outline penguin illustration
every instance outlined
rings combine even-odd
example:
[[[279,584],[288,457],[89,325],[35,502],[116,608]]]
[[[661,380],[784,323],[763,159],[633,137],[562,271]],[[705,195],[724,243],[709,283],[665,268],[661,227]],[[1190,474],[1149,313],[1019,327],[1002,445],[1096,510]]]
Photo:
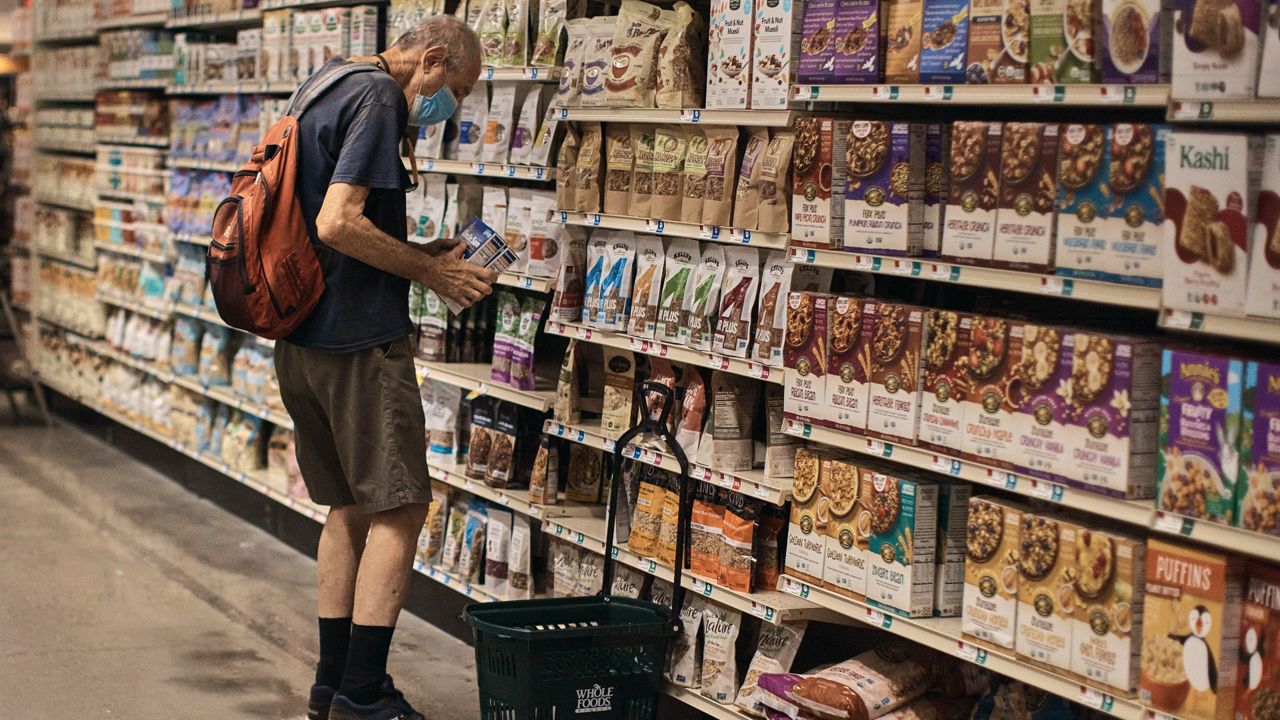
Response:
[[[1188,623],[1192,633],[1188,635],[1168,634],[1170,638],[1179,641],[1183,646],[1183,660],[1184,672],[1191,687],[1198,691],[1210,691],[1216,693],[1217,671],[1212,652],[1206,639],[1212,625],[1212,618],[1207,608],[1202,605],[1197,605],[1188,613]]]
[[[1246,631],[1243,646],[1243,650],[1240,654],[1241,661],[1246,670],[1247,690],[1254,690],[1260,685],[1263,673],[1263,658],[1265,654],[1264,641],[1260,636],[1257,629],[1251,627]]]

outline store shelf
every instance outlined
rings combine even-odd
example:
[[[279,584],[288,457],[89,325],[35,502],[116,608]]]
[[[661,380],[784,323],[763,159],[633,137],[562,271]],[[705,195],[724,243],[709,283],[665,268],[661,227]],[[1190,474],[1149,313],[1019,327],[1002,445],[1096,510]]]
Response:
[[[53,198],[37,194],[33,196],[37,203],[53,206],[71,210],[86,212],[92,212],[93,208],[93,201],[80,201],[63,198]]]
[[[208,385],[201,378],[188,376],[174,376],[171,381],[177,385],[253,416],[260,418],[277,426],[292,430],[294,426],[293,422],[287,414],[273,409],[266,403],[250,401],[239,396],[232,391],[229,385]]]
[[[1133,699],[1112,696],[1109,692],[1084,685],[1073,678],[1036,667],[1018,659],[1013,655],[973,645],[960,632],[960,617],[908,619],[889,614],[863,603],[784,575],[780,583],[783,592],[812,602],[842,615],[887,631],[893,634],[984,667],[996,673],[1028,684],[1110,715],[1127,720],[1143,720],[1146,710]]]
[[[244,163],[233,161],[217,161],[178,157],[170,157],[168,161],[168,167],[175,168],[233,173],[241,169]]]
[[[490,380],[491,363],[447,363],[417,359],[416,363],[418,379],[420,383],[426,380],[433,380],[470,391],[469,398],[487,396],[516,404],[539,411],[548,411],[554,403],[555,395],[554,390],[521,391]]]
[[[524,81],[553,82],[558,81],[562,70],[558,67],[507,67],[485,66],[481,72],[481,79],[495,81]]]
[[[37,256],[43,259],[75,266],[87,270],[94,271],[97,267],[96,258],[85,258],[69,252],[37,247],[36,252]]]
[[[86,144],[70,142],[63,142],[55,140],[37,140],[34,145],[35,149],[40,152],[54,152],[78,154],[91,156],[96,154],[96,147],[92,144]]]
[[[177,232],[170,235],[171,240],[176,243],[181,243],[192,244],[206,247],[210,244],[211,240],[210,236],[206,234],[198,234],[186,232]]]
[[[135,357],[127,352],[118,349],[110,345],[105,340],[92,344],[89,348],[100,356],[129,367],[152,376],[161,382],[167,384],[173,383],[175,377],[170,371],[157,367],[154,362],[144,359]]]
[[[1041,105],[1098,107],[1111,105],[1127,107],[1162,108],[1169,102],[1169,85],[993,85],[936,84],[932,85],[796,85],[791,88],[795,101],[849,102],[854,103],[947,103],[955,105],[1032,106]]]
[[[767,479],[762,471],[756,470],[733,472],[725,472],[690,461],[689,468],[690,478],[756,498],[774,505],[782,506],[790,499],[792,478]],[[616,446],[616,439],[621,433],[614,434],[604,431],[598,421],[586,422],[575,425],[564,424],[548,419],[543,426],[543,433],[612,453]],[[623,448],[623,455],[644,464],[679,473],[679,466],[676,457],[668,453],[645,447],[642,439],[640,445],[631,444]]]
[[[418,559],[414,559],[414,570],[478,602],[494,602],[498,599],[486,593],[482,587],[467,582],[458,576],[454,574],[423,562]]]
[[[35,102],[74,103],[93,103],[95,100],[95,92],[63,93],[54,91],[48,91],[44,92],[36,92]]]
[[[1220,548],[1234,551],[1272,561],[1280,557],[1280,536],[1267,535],[1243,529],[1185,517],[1162,511],[1155,511],[1153,529],[1163,534],[1183,537]]]
[[[1255,99],[1236,101],[1197,101],[1175,100],[1169,104],[1168,119],[1173,122],[1227,123],[1280,125],[1280,100]]]
[[[238,332],[243,332],[226,324],[221,318],[215,309],[180,303],[174,303],[173,310],[176,314],[214,324],[234,330]],[[268,347],[274,347],[274,341],[245,333],[256,340],[259,344]]]
[[[789,127],[799,114],[789,110],[744,110],[686,109],[600,108],[560,108],[558,120],[578,121],[621,122],[673,124],[692,124],[726,126]]]
[[[1163,328],[1176,331],[1208,334],[1248,341],[1275,344],[1280,344],[1280,320],[1255,317],[1230,317],[1175,310],[1165,309],[1160,312],[1159,325]]]
[[[531,504],[527,498],[528,488],[506,489],[491,488],[482,481],[473,480],[465,475],[465,467],[459,463],[434,461],[428,457],[428,466],[433,479],[455,488],[508,508],[519,514],[540,520],[549,518],[589,517],[598,512],[601,506],[575,503],[560,503],[552,505]]]
[[[97,25],[97,32],[118,29],[129,29],[149,27],[163,27],[169,19],[169,12],[157,12],[116,17],[100,20]]]
[[[68,331],[74,334],[87,339],[99,339],[103,337],[103,332],[100,330],[92,329],[78,323],[70,322],[60,318],[56,318],[37,312],[32,315],[37,321],[46,325],[63,330]]]
[[[538,293],[548,293],[554,291],[555,279],[546,277],[537,277],[518,273],[504,272],[498,276],[497,284],[527,290]]]
[[[663,685],[663,692],[678,701],[716,720],[750,720],[752,717],[740,711],[733,705],[722,705],[700,693],[698,689],[680,688],[668,682]]]
[[[264,81],[214,81],[191,84],[171,84],[166,87],[166,93],[170,95],[217,95],[240,94],[263,94],[290,95],[297,86],[294,81],[269,83]]]
[[[165,24],[166,28],[184,28],[197,27],[202,30],[217,28],[246,27],[261,25],[262,10],[258,8],[252,8],[226,12],[179,15],[171,14]]]
[[[36,36],[32,38],[34,45],[59,45],[78,44],[96,40],[96,28],[88,27]]]
[[[1011,270],[955,264],[933,259],[891,257],[852,252],[791,247],[790,259],[794,262],[851,271],[866,272],[1038,295],[1045,295],[1150,310],[1159,309],[1161,289]]]
[[[765,365],[739,358],[731,358],[719,354],[693,350],[687,347],[637,338],[621,333],[600,330],[575,323],[548,321],[545,325],[546,332],[587,342],[630,350],[643,354],[704,367],[776,383],[783,383],[782,369]]]
[[[101,188],[96,191],[100,200],[134,203],[147,203],[157,205],[162,205],[166,202],[163,194],[148,194]]]
[[[128,79],[109,79],[102,82],[98,86],[100,90],[164,90],[171,81],[166,78],[132,78]]]
[[[680,237],[769,249],[782,249],[787,247],[789,233],[767,233],[735,228],[613,215],[560,210],[556,219],[562,224],[632,231],[674,237]]]
[[[118,243],[101,243],[95,243],[96,248],[101,251],[127,256],[144,260],[163,264],[169,262],[168,258],[162,254],[148,252],[137,247]]]
[[[552,182],[555,178],[554,168],[535,166],[463,161],[427,158],[419,158],[419,171],[444,174],[516,179],[529,181]]]
[[[161,306],[156,306],[100,288],[97,293],[96,298],[102,303],[119,308],[163,322],[171,320],[175,309],[174,303],[167,303]]]
[[[110,134],[98,133],[95,140],[99,144],[124,145],[161,148],[167,148],[171,145],[168,136],[150,136]]]

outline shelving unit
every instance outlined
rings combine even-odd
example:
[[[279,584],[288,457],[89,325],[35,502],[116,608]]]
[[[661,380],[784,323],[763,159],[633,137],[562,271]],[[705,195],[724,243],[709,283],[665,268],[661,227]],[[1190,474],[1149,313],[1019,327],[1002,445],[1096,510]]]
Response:
[[[1280,117],[1280,100],[1255,99],[1248,101],[1196,101],[1174,100],[1169,104],[1168,119],[1174,122],[1207,123],[1266,124],[1275,125]]]
[[[1280,320],[1251,317],[1233,317],[1164,309],[1160,311],[1159,324],[1163,328],[1176,331],[1220,336],[1234,339],[1273,344],[1280,344]]]
[[[555,279],[546,277],[538,277],[517,273],[506,272],[499,275],[497,282],[498,284],[539,293],[548,293],[554,291]]]
[[[1018,107],[1040,105],[1063,106],[1100,106],[1113,105],[1137,108],[1163,108],[1169,102],[1169,85],[1068,85],[1000,84],[984,85],[940,84],[910,85],[869,84],[865,85],[796,85],[791,89],[795,101],[814,101],[848,103],[894,103],[911,104],[948,103],[954,105],[986,105]]]
[[[789,127],[800,114],[795,111],[683,109],[579,108],[560,108],[558,119],[568,121],[586,121],[665,124],[693,124],[748,127]]]
[[[736,228],[668,221],[617,215],[559,210],[557,220],[563,224],[606,229],[626,230],[663,236],[688,238],[730,244],[736,244],[768,249],[784,249],[789,241],[789,233],[768,233]]]
[[[170,168],[201,170],[233,173],[241,169],[244,163],[233,161],[215,161],[176,157],[168,159],[168,164]]]
[[[418,162],[420,172],[426,172],[457,175],[498,178],[544,182],[552,182],[555,178],[555,169],[546,167],[483,162],[474,162],[427,158],[420,158]]]
[[[38,247],[35,251],[37,256],[43,259],[74,266],[89,270],[97,270],[96,259],[90,258],[82,257],[75,254],[62,251],[58,251],[50,248],[44,248]]]
[[[429,380],[441,382],[470,391],[469,398],[486,396],[513,403],[538,411],[548,411],[554,403],[555,395],[554,390],[545,390],[523,391],[500,384],[491,380],[490,375],[492,366],[488,363],[445,363],[418,359],[416,363],[419,383]]]

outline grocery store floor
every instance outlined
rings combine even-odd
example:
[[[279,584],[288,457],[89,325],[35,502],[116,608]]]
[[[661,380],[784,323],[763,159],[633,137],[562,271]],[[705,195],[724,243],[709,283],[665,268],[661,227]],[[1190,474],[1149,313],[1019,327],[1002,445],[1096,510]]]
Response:
[[[142,464],[64,422],[54,428],[9,426],[0,418],[0,701],[0,716],[14,720],[115,717],[130,720],[303,718],[315,649],[313,561],[265,533],[192,494]],[[471,649],[416,617],[405,615],[399,626],[390,666],[398,685],[430,720],[469,720],[478,717]]]

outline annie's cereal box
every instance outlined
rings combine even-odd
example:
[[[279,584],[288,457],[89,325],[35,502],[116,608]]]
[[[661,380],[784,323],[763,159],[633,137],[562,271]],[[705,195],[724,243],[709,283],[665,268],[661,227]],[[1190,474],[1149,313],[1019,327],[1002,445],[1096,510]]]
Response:
[[[916,306],[867,300],[862,311],[870,328],[870,384],[867,429],[868,434],[902,443],[915,444],[920,412],[924,373],[921,354],[928,342],[928,327],[924,320],[927,309]]]
[[[1038,478],[1051,479],[1067,474],[1070,461],[1066,438],[1067,409],[1066,400],[1060,392],[1064,382],[1070,378],[1075,334],[1065,329],[1049,325],[1028,323],[1024,325],[1019,375],[1022,386],[1021,416],[1022,422],[1018,424],[1015,463],[1020,471]]]
[[[915,83],[920,81],[921,34],[924,6],[923,0],[881,0],[880,10],[884,31],[884,83]]]
[[[796,79],[799,84],[826,84],[834,78],[835,35],[837,6],[841,4],[835,0],[811,0],[803,4],[802,36],[799,45],[799,56]]]
[[[751,108],[756,109],[785,109],[790,105],[792,80],[798,63],[798,46],[801,39],[803,3],[792,0],[759,0],[755,3],[756,13],[753,46],[754,65],[752,69]]]
[[[966,56],[969,28],[969,0],[924,0],[919,81],[923,83],[965,83]]]
[[[890,472],[877,470],[871,474],[872,491],[870,525],[871,533],[868,552],[869,570],[866,595],[868,603],[905,617],[931,616],[933,610],[934,568],[938,503],[938,484],[902,478]]]
[[[1273,535],[1280,535],[1280,365],[1251,361],[1246,365],[1240,454],[1241,460],[1236,494],[1238,499],[1237,521],[1242,528]]]
[[[964,573],[966,550],[968,503],[972,493],[972,485],[966,482],[943,482],[939,487],[933,614],[938,617],[956,617],[961,614],[963,603]]]
[[[1247,314],[1276,318],[1280,318],[1280,135],[1271,135],[1266,138],[1260,189],[1257,203],[1245,309]],[[1272,45],[1280,45],[1279,36]],[[1275,17],[1280,24],[1280,10]],[[1272,35],[1280,36],[1280,32],[1273,31]],[[1280,72],[1268,73],[1280,77]]]
[[[896,255],[918,255],[922,247],[924,180],[925,125],[917,123],[871,120],[855,120],[849,125],[847,139],[847,187],[844,210],[846,223],[843,242],[844,250]]]
[[[1101,62],[1100,79],[1102,83],[1155,83],[1168,81],[1170,36],[1172,27],[1170,14],[1162,11],[1161,0],[1101,0],[1101,36],[1096,43]]]
[[[965,421],[961,441],[964,454],[984,463],[1012,469],[1018,437],[1016,425],[1020,417],[1020,399],[1014,392],[1014,383],[1019,374],[1024,331],[1022,322],[992,316],[980,315],[974,317],[970,333],[966,368],[970,385],[960,407]]]
[[[1262,160],[1262,138],[1237,134],[1202,133],[1171,131],[1166,147],[1165,234],[1163,304],[1165,308],[1233,315],[1243,314],[1250,234],[1250,220],[1256,200]]]
[[[1234,513],[1234,490],[1238,472],[1244,363],[1235,358],[1165,348],[1162,359],[1162,393],[1160,401],[1160,459],[1157,465],[1157,508],[1181,515],[1231,524]]]
[[[829,473],[825,474],[820,482],[820,490],[827,499],[830,519],[826,527],[823,585],[843,595],[859,599],[865,599],[867,583],[867,552],[870,536],[872,493],[871,471],[865,470],[850,460],[837,458],[831,461]]]
[[[1026,82],[1030,34],[1030,8],[1028,0],[970,0],[970,28],[967,52],[966,83],[972,84],[1009,83],[1020,84]]]
[[[830,472],[830,464],[835,455],[833,450],[819,448],[799,448],[796,453],[789,527],[787,535],[787,548],[785,562],[786,572],[812,583],[821,585],[824,571],[825,545],[825,525],[830,521],[830,511],[827,503],[822,502],[823,497],[819,490],[823,472]]]
[[[925,378],[922,396],[918,437],[922,446],[953,454],[961,453],[964,422],[961,404],[969,391],[970,381],[966,370],[969,340],[973,319],[971,314],[934,308],[928,311],[929,338],[924,351]]]
[[[1108,280],[1153,287],[1161,285],[1163,274],[1163,203],[1165,172],[1165,147],[1170,127],[1163,125],[1120,123],[1110,129],[1108,182],[1114,197],[1104,222],[1107,251],[1101,277]]]
[[[1143,541],[1129,536],[1093,529],[1081,528],[1076,533],[1075,564],[1078,575],[1074,581],[1074,605],[1071,634],[1071,671],[1089,682],[1107,686],[1125,696],[1137,688],[1140,659],[1140,638],[1142,634],[1144,614],[1146,547]]]
[[[1280,665],[1280,569],[1257,561],[1250,561],[1245,568],[1246,579],[1240,633],[1240,665],[1235,716],[1235,720],[1265,720],[1276,716],[1280,699],[1280,676],[1275,672]]]
[[[1021,552],[1019,558],[1018,606],[1015,643],[1015,649],[1019,657],[1041,667],[1068,671],[1072,649],[1071,620],[1076,601],[1075,586],[1077,571],[1075,554],[1078,533],[1082,528],[1062,516],[1043,513],[1028,513],[1023,515],[1020,531]]]
[[[948,201],[945,209],[942,240],[942,255],[960,262],[983,263],[992,260],[999,187],[1000,154],[1002,127],[998,122],[974,121],[959,121],[953,124],[948,182]]]
[[[1201,99],[1206,100],[1251,99],[1255,92],[1260,51],[1260,18],[1262,11],[1262,0],[1176,0],[1173,13],[1172,64],[1172,96],[1176,99]]]
[[[965,580],[961,629],[965,635],[1000,648],[1014,648],[1017,608],[1020,547],[1020,532],[1023,515],[1028,509],[1022,504],[996,497],[980,496],[969,499],[966,544]]]
[[[708,80],[706,103],[708,108],[727,109],[745,109],[751,106],[751,76],[754,9],[753,0],[715,0],[711,6],[709,39]]]
[[[864,84],[881,82],[882,39],[881,34],[882,9],[880,0],[842,0],[838,5],[835,30],[834,82],[838,84]]]
[[[795,141],[793,155],[792,244],[803,247],[838,248],[842,246],[845,227],[845,194],[847,163],[846,143],[850,121],[830,118],[805,117],[797,119],[794,124]]]
[[[784,402],[784,416],[793,419],[823,423],[827,417],[825,389],[827,326],[827,313],[830,297],[822,293],[792,292],[787,296],[787,311],[783,342],[784,383],[786,390]]]
[[[1152,539],[1148,544],[1139,700],[1154,710],[1190,720],[1229,720],[1235,711],[1243,581],[1243,566],[1239,558]]]
[[[867,425],[870,363],[871,365],[870,340],[872,329],[864,321],[863,307],[868,301],[857,297],[836,296],[829,301],[827,318],[828,342],[828,369],[825,380],[825,403],[828,407],[830,424],[835,428],[847,431],[862,431]]]
[[[1059,138],[1058,207],[1055,262],[1057,275],[1093,278],[1104,278],[1110,263],[1107,252],[1106,227],[1107,208],[1111,198],[1107,180],[1109,168],[1109,128],[1102,125],[1072,123],[1061,126]]]
[[[1097,4],[1092,0],[1031,0],[1029,66],[1029,82],[1043,84],[1089,83],[1097,81],[1097,71],[1094,61]]]
[[[1053,268],[1058,140],[1059,125],[1047,123],[1009,122],[1004,124],[1000,164],[1000,192],[993,254],[994,264],[1015,269],[1045,271]]]

